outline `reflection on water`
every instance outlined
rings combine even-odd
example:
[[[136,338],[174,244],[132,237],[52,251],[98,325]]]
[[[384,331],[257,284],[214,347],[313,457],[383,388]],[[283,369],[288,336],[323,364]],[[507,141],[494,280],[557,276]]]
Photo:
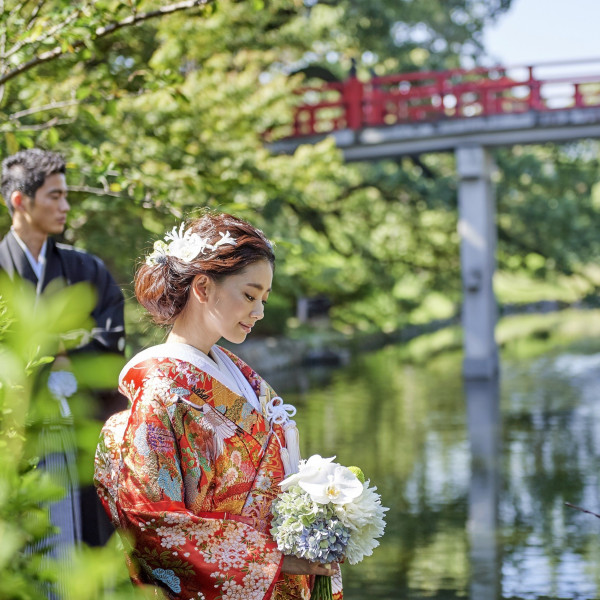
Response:
[[[503,591],[508,597],[535,598],[543,596],[562,598],[597,598],[600,594],[599,557],[600,520],[564,507],[566,501],[592,509],[598,509],[598,458],[600,451],[600,378],[598,349],[579,345],[539,357],[528,364],[513,364],[504,377],[503,392],[505,429],[503,463],[505,483],[500,502],[500,514],[505,533],[505,557],[503,563]],[[528,584],[522,587],[519,581],[524,581]]]
[[[348,367],[335,371],[312,371],[296,374],[297,381],[273,382],[297,407],[304,457],[314,453],[336,457],[342,464],[358,464],[376,484],[389,510],[387,532],[375,554],[356,567],[343,566],[347,599],[471,598],[475,599],[600,598],[600,520],[563,506],[566,501],[599,512],[597,459],[600,454],[600,341],[580,342],[531,356],[503,353],[500,383],[463,385],[459,354],[443,355],[422,366],[403,364],[395,347],[360,357]],[[501,429],[493,429],[495,395],[500,394]],[[467,432],[467,407],[474,434],[470,441]]]
[[[467,410],[471,457],[471,472],[468,503],[468,515],[467,528],[469,540],[471,576],[470,583],[470,597],[482,600],[496,600],[500,595],[498,527],[498,502],[501,478],[499,467],[501,426],[499,403],[499,381],[495,378],[488,380],[465,381],[464,388]]]

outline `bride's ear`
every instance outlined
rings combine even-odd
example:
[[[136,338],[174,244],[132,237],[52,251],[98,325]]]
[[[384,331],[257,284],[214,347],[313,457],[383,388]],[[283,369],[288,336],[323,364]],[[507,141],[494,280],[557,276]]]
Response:
[[[195,298],[201,303],[206,303],[208,299],[212,282],[210,278],[207,275],[201,274],[194,277],[192,284],[192,289],[191,291]]]

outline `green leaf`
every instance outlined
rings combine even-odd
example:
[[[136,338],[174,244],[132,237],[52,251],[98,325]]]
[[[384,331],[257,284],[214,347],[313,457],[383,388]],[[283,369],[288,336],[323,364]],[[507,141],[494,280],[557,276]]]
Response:
[[[10,132],[6,132],[4,135],[8,154],[13,154],[17,152],[19,147],[18,143],[17,138],[14,133]]]
[[[50,147],[54,147],[58,144],[60,140],[60,136],[58,131],[56,128],[52,127],[47,132],[47,136],[48,144]]]

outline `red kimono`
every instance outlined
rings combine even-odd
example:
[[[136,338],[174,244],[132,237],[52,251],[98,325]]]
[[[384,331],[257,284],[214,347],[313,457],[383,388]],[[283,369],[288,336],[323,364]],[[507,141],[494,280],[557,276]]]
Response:
[[[110,418],[104,426],[96,457],[95,481],[101,501],[116,527],[127,534],[133,548],[129,567],[133,582],[157,586],[168,598],[218,600],[307,600],[310,596],[310,577],[281,574],[283,556],[269,533],[271,517],[270,508],[284,475],[279,449],[286,440],[279,425],[270,426],[263,413],[200,366],[178,357],[172,349],[182,344],[164,344],[140,353],[121,372],[120,389],[130,400],[131,408]],[[226,350],[258,397],[261,389],[267,393],[260,398],[262,408],[274,393],[252,369]]]

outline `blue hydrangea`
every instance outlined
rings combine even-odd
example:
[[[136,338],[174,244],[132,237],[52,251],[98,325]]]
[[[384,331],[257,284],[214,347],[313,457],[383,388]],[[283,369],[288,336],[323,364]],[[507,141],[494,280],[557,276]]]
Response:
[[[278,545],[278,549],[286,555],[291,555],[322,563],[336,562],[342,560],[347,545],[350,537],[350,529],[342,524],[338,518],[332,505],[328,504],[324,505],[315,503],[306,492],[297,486],[282,494],[273,504],[272,511],[274,516],[271,533]]]
[[[171,589],[175,592],[179,593],[181,590],[180,579],[177,577],[172,569],[165,569],[157,568],[152,571],[155,578],[165,583]]]
[[[338,519],[318,519],[308,528],[303,529],[295,545],[296,549],[296,555],[314,561],[322,563],[327,563],[340,561],[343,558],[345,549],[349,539],[350,532]]]

